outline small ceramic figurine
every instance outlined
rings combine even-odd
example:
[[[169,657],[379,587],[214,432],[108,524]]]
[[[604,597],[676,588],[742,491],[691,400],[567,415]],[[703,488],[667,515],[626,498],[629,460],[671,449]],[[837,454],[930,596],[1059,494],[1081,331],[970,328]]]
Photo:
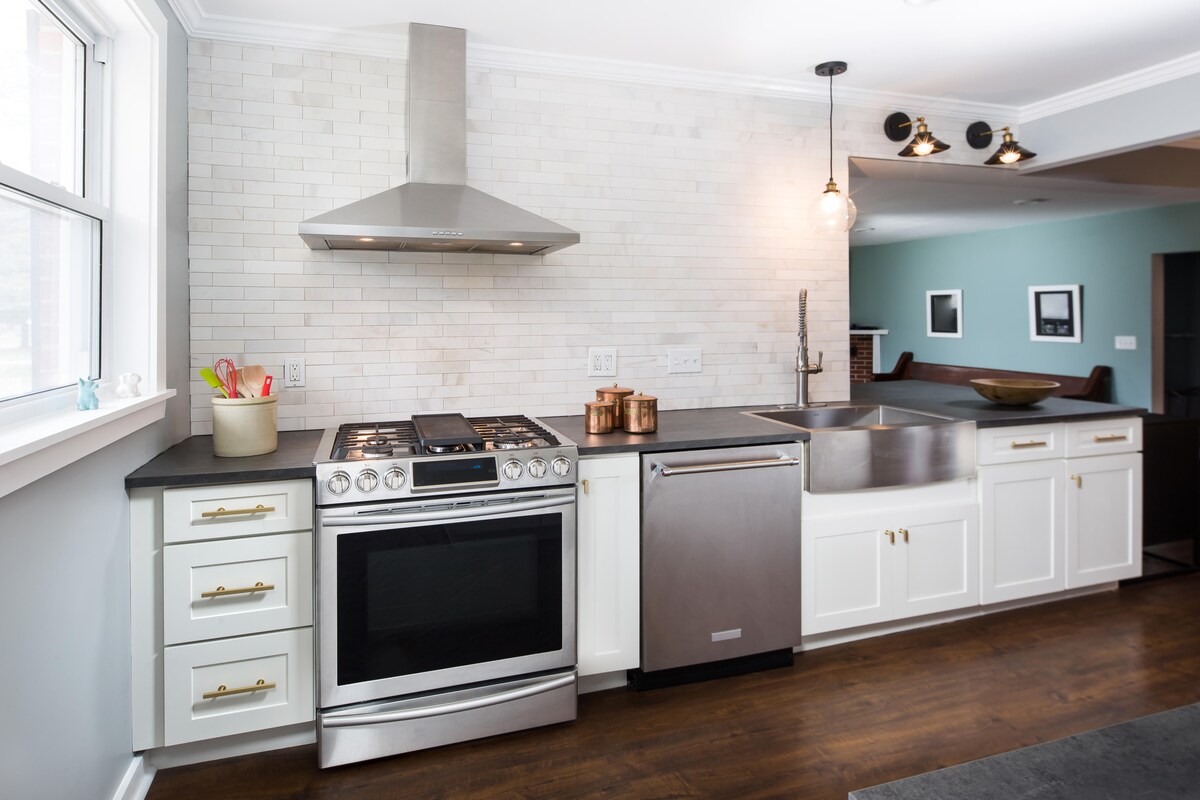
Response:
[[[141,379],[140,375],[130,372],[119,375],[118,384],[115,389],[115,396],[123,398],[129,398],[141,396],[137,386]]]
[[[82,411],[98,409],[99,404],[95,391],[99,383],[95,381],[81,378],[78,382],[79,386],[78,390],[77,409]]]

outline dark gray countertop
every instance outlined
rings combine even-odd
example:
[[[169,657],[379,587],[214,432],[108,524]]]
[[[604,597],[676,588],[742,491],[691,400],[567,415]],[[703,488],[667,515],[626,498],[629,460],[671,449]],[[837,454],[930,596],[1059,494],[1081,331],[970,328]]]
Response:
[[[1200,705],[1191,705],[1062,739],[849,793],[850,800],[932,800],[946,798],[971,798],[975,800],[1058,800],[1066,798],[1151,798],[1157,800],[1195,798],[1200,784]]]
[[[167,450],[125,478],[126,489],[138,488],[229,483],[302,478],[312,478],[314,474],[313,458],[324,430],[310,431],[286,431],[278,433],[278,447],[275,452],[263,455],[231,458],[213,456],[212,436],[192,436]]]
[[[856,402],[887,404],[974,421],[979,428],[1007,426],[1045,422],[1063,422],[1087,419],[1136,415],[1145,413],[1144,409],[1101,403],[1052,397],[1031,406],[1004,406],[987,401],[969,387],[913,380],[903,380],[852,385],[851,390],[852,399]]]
[[[745,415],[743,411],[770,408],[774,406],[748,406],[664,411],[659,413],[658,430],[651,434],[631,434],[619,430],[603,435],[592,435],[584,432],[584,416],[539,417],[542,421],[574,441],[583,455],[629,452],[649,452],[756,444],[769,444],[807,440],[807,433]],[[985,400],[969,387],[908,380],[855,385],[851,387],[852,402],[893,405],[974,422],[981,428],[1135,415],[1144,413],[1143,409],[1053,397],[1032,406],[1002,406]]]

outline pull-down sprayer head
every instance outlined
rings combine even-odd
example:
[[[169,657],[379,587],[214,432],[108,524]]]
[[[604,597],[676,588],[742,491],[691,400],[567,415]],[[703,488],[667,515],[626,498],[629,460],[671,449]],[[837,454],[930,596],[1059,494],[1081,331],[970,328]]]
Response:
[[[799,292],[798,313],[798,336],[802,339],[806,336],[807,328],[807,290],[802,288]]]

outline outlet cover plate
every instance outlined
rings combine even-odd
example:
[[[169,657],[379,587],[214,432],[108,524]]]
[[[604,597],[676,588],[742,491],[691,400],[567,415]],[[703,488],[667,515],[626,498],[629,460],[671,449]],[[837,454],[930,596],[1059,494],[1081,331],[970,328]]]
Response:
[[[284,387],[303,387],[305,384],[305,370],[304,359],[301,357],[289,357],[284,359]]]
[[[702,348],[669,348],[667,355],[667,374],[694,373],[700,373],[702,369]]]
[[[1120,350],[1137,350],[1137,343],[1136,336],[1115,336],[1115,349]]]
[[[592,377],[615,377],[617,373],[617,348],[588,348],[588,365],[587,376]]]

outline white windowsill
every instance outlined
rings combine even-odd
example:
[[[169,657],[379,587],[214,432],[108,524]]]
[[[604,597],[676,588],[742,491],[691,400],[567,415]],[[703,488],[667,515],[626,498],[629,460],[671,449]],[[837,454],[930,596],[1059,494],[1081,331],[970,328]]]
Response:
[[[177,393],[173,388],[163,391],[133,398],[101,398],[101,408],[91,411],[79,411],[72,407],[0,428],[0,498],[111,444],[164,417],[166,402]]]

